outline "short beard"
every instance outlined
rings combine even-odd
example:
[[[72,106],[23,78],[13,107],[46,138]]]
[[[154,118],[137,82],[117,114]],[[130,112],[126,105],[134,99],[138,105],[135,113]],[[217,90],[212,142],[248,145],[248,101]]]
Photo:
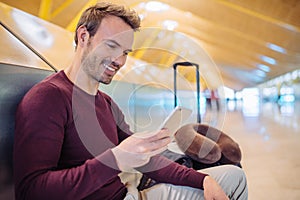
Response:
[[[81,60],[81,63],[83,63],[85,59],[86,59],[88,55],[91,51],[91,43],[89,38],[87,45],[87,48],[83,53]]]

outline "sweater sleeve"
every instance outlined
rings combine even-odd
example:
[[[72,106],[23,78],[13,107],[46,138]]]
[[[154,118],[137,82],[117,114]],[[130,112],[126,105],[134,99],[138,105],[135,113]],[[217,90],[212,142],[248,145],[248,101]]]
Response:
[[[170,160],[165,157],[159,155],[152,158],[148,164],[144,166],[137,169],[139,171],[161,183],[168,183],[176,185],[188,186],[196,188],[203,189],[203,182],[204,178],[207,174],[200,173],[195,170],[181,165]],[[121,141],[125,139],[129,136],[133,134],[130,130],[128,124],[126,123],[124,115],[116,103],[108,96],[104,94],[105,97],[110,104],[114,119],[118,127],[118,131],[119,141]]]
[[[94,192],[117,177],[118,172],[117,168],[109,167],[103,163],[116,163],[112,153],[109,149],[94,159],[87,160],[84,164],[67,169],[58,169],[58,164],[64,139],[64,127],[67,122],[68,110],[64,102],[64,98],[59,89],[52,85],[47,87],[40,85],[39,87],[35,87],[28,93],[25,96],[19,105],[16,115],[15,135],[14,144],[14,169],[15,183],[16,199],[82,199]]]
[[[154,156],[147,165],[138,169],[139,171],[161,183],[171,183],[169,184],[188,186],[196,188],[203,189],[203,182],[204,178],[207,174],[200,173],[193,169],[185,167],[166,158],[162,156]],[[126,138],[132,134],[122,112],[113,100],[109,98],[111,107],[116,123],[118,127],[118,133],[120,141],[124,140]]]
[[[176,185],[187,186],[200,189],[203,189],[203,181],[205,177],[207,174],[202,173],[195,170],[191,168],[188,168],[184,166],[174,162],[160,155],[158,155],[151,158],[150,162],[146,165],[136,170],[140,171],[149,177],[161,183],[168,183]]]

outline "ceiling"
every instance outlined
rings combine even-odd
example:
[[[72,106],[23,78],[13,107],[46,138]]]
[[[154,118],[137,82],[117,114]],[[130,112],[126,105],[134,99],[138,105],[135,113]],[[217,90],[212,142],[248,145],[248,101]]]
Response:
[[[187,61],[199,64],[201,79],[208,88],[215,88],[222,85],[238,90],[256,85],[286,73],[300,68],[300,0],[178,0],[145,1],[140,0],[113,0],[112,2],[120,3],[137,10],[142,18],[142,30],[136,34],[135,51],[130,55],[134,58],[159,68],[171,68],[174,63],[182,61]],[[83,9],[98,1],[92,0],[31,0],[29,4],[27,0],[2,0],[2,2],[44,19],[73,32],[77,20]],[[195,80],[194,68],[185,69],[181,68],[179,70],[183,76],[191,81]]]

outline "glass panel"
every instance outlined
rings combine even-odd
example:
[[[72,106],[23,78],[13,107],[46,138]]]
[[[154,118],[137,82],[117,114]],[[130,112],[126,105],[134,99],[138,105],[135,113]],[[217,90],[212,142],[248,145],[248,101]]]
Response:
[[[73,39],[73,33],[70,32],[60,27],[43,20],[39,18],[19,10],[0,3],[0,14],[1,22],[12,32],[23,40],[46,59],[49,63],[59,70],[64,68],[70,64],[74,54]],[[9,55],[14,54],[12,50]],[[1,42],[4,40],[1,38]],[[2,43],[0,47],[3,47]],[[3,51],[7,49],[2,49]]]
[[[1,46],[0,51],[0,62],[9,64],[18,65],[42,69],[53,70],[35,54],[6,30],[1,26],[0,29],[0,39],[1,37],[0,46]]]

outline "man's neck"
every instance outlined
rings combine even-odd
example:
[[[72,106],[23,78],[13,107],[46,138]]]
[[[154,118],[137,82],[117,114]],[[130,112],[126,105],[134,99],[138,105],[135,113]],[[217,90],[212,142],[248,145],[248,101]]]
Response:
[[[96,95],[98,91],[99,83],[95,81],[89,79],[85,73],[78,67],[77,68],[74,62],[73,64],[66,68],[64,71],[66,75],[69,79],[75,85],[87,93],[92,95]]]

